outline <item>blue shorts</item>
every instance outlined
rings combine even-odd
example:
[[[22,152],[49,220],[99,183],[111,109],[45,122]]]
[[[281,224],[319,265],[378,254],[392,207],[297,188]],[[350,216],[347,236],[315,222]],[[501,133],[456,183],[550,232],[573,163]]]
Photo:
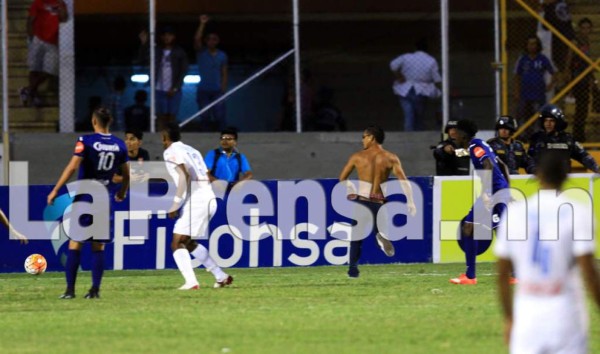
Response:
[[[504,203],[500,202],[494,206],[491,211],[486,209],[483,200],[480,198],[478,198],[470,210],[466,217],[462,220],[461,224],[466,222],[480,225],[488,229],[492,230],[498,227],[500,220],[500,218],[506,209],[506,204],[508,204],[508,199]]]

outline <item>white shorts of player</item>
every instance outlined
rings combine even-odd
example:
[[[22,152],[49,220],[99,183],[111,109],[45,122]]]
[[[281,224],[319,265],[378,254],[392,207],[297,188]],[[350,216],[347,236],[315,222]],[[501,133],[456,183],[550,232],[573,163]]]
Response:
[[[31,71],[44,72],[54,76],[58,75],[58,46],[45,42],[34,36],[32,41],[29,46],[28,57],[28,66]]]
[[[215,196],[209,186],[208,189],[200,189],[193,192],[191,198],[185,200],[186,201],[180,210],[180,216],[177,220],[174,227],[173,233],[196,238],[199,237],[201,238],[208,237],[208,226],[210,219],[216,211],[216,201]]]
[[[584,301],[575,300],[573,296],[560,295],[544,297],[536,296],[516,297],[513,318],[513,325],[510,344],[510,353],[516,354],[539,353],[568,354],[584,354],[588,352],[587,315]]]

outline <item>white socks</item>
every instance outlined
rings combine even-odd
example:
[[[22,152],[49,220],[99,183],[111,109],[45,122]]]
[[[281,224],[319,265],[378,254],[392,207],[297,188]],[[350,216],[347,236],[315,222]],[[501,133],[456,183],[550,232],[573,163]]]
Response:
[[[192,267],[191,259],[190,254],[187,249],[181,248],[173,252],[173,256],[178,268],[183,276],[187,285],[197,285],[198,283],[196,276]]]
[[[222,271],[222,270],[215,262],[210,256],[208,250],[202,244],[198,244],[195,250],[191,252],[194,257],[199,260],[201,265],[204,265],[206,269],[212,273],[217,281],[221,281],[227,278],[227,274]]]

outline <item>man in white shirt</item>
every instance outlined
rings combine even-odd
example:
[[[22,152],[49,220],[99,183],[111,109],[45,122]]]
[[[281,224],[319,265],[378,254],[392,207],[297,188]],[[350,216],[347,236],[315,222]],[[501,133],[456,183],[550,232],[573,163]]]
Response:
[[[199,289],[199,284],[193,269],[190,255],[194,256],[209,271],[213,274],[216,280],[214,287],[218,288],[228,286],[233,282],[233,278],[222,270],[210,256],[208,249],[191,238],[205,235],[208,230],[208,225],[210,218],[216,210],[216,198],[210,184],[205,163],[200,152],[180,141],[181,136],[179,126],[175,123],[169,123],[162,132],[162,140],[165,150],[163,154],[167,169],[178,189],[169,213],[169,218],[176,218],[180,209],[181,213],[174,226],[171,246],[175,261],[186,282],[180,289],[185,290]]]
[[[435,98],[440,97],[441,93],[435,84],[441,82],[441,78],[438,65],[435,59],[427,53],[428,45],[426,39],[421,39],[415,43],[416,52],[404,54],[391,61],[390,68],[396,77],[393,87],[394,94],[400,96],[400,103],[404,113],[404,131],[411,131],[420,130],[423,126],[425,106],[428,98]]]
[[[505,338],[509,344],[511,353],[587,353],[587,310],[581,278],[581,274],[597,305],[600,306],[600,280],[595,265],[594,217],[590,198],[584,203],[571,195],[574,191],[560,191],[561,186],[567,177],[566,166],[550,153],[543,157],[536,171],[536,176],[540,181],[541,190],[525,201],[511,204],[502,218],[494,251],[498,257],[498,283],[505,324]],[[514,309],[509,279],[514,269],[519,280],[514,297]]]

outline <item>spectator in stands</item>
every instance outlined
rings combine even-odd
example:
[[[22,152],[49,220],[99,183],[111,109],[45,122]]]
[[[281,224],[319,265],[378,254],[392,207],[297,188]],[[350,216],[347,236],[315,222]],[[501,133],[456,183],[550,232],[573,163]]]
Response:
[[[339,109],[333,104],[334,92],[331,88],[325,87],[321,87],[316,96],[316,100],[314,122],[314,131],[335,131],[337,127],[341,131],[346,131],[346,123]]]
[[[123,131],[125,127],[124,96],[126,85],[125,79],[122,75],[118,75],[114,80],[112,86],[112,92],[108,99],[108,107],[112,113],[114,121],[111,125],[111,130],[116,132]]]
[[[204,157],[206,166],[209,171],[208,175],[211,181],[218,180],[224,180],[232,184],[237,183],[238,181],[251,179],[253,175],[251,169],[250,165],[246,156],[238,151],[237,146],[238,133],[236,129],[229,127],[221,131],[220,142],[220,148],[209,151]]]
[[[176,44],[176,36],[174,28],[170,26],[164,26],[161,31],[160,39],[161,43],[157,48],[155,61],[156,65],[156,89],[155,96],[156,102],[157,130],[162,130],[166,123],[175,121],[178,113],[182,97],[182,89],[184,77],[187,73],[189,64],[188,58],[186,53],[180,46]],[[149,46],[148,41],[148,32],[142,31],[139,36],[141,44],[139,55],[139,63],[147,62]]]
[[[527,40],[524,53],[520,56],[515,65],[515,85],[514,98],[518,108],[518,112],[517,117],[521,124],[525,122],[546,103],[546,91],[552,89],[556,81],[555,71],[551,62],[542,52],[542,44],[537,36],[530,36]],[[546,72],[553,74],[551,82],[547,86],[544,77]]]
[[[470,158],[468,150],[462,149],[456,142],[457,128],[456,130],[457,121],[453,120],[448,122],[445,128],[445,132],[449,137],[445,140],[439,142],[436,146],[432,146],[433,151],[433,155],[436,161],[436,176],[470,175]]]
[[[66,5],[63,0],[34,0],[30,8],[27,23],[27,30],[29,42],[28,62],[29,70],[29,83],[27,87],[23,87],[19,90],[20,98],[24,106],[28,106],[31,102],[36,107],[42,106],[42,101],[38,91],[39,86],[51,76],[58,76],[58,51],[59,23],[69,20]]]
[[[194,41],[194,47],[196,51],[196,58],[201,79],[197,91],[197,100],[199,111],[212,102],[220,98],[227,90],[228,76],[228,58],[227,54],[218,48],[220,41],[219,34],[212,32],[205,33],[206,24],[211,20],[206,14],[199,17],[199,25],[195,34]],[[221,101],[203,115],[201,124],[204,130],[223,129],[226,123],[226,115],[225,102]]]
[[[586,120],[589,113],[590,93],[591,89],[594,84],[594,74],[591,72],[581,79],[572,89],[572,94],[575,99],[575,115],[573,125],[573,136],[576,141],[583,142],[586,140],[585,131]],[[591,47],[590,36],[593,25],[590,19],[586,17],[582,19],[578,22],[578,32],[573,42],[578,48],[582,52],[589,58],[591,55]],[[568,81],[575,78],[588,68],[589,64],[582,58],[570,49],[567,56],[566,68],[568,72]]]
[[[312,73],[308,68],[304,68],[300,74],[301,82],[300,84],[301,116],[302,131],[311,131],[315,129],[314,124],[315,103],[314,83],[312,79]],[[282,111],[278,129],[280,131],[296,131],[296,94],[294,76],[290,74],[285,87],[282,102]]]
[[[438,64],[435,58],[428,54],[428,42],[423,38],[415,43],[416,51],[402,55],[391,61],[390,65],[391,71],[395,74],[396,78],[393,87],[394,93],[400,97],[400,103],[404,113],[404,131],[410,131],[421,130],[424,125],[424,115],[426,104],[428,98],[436,98],[440,96],[441,92],[435,84],[441,82]]]
[[[596,173],[600,173],[600,170],[594,158],[574,139],[572,135],[564,131],[568,124],[563,112],[558,106],[551,104],[547,104],[540,109],[538,120],[542,126],[542,130],[532,135],[529,148],[529,155],[534,158],[537,164],[546,152],[558,152],[557,156],[563,158],[557,163],[564,163],[567,167],[567,171],[571,172],[571,158],[579,162],[588,169]]]
[[[141,131],[131,130],[125,130],[125,137],[124,141],[127,147],[130,164],[130,182],[140,182],[148,180],[150,174],[143,170],[143,162],[151,160],[147,150],[141,148],[143,141],[143,134]],[[123,178],[120,168],[113,177],[113,183],[121,183]]]
[[[125,126],[127,131],[135,131],[146,132],[150,130],[150,110],[146,103],[147,99],[147,95],[146,91],[142,90],[137,90],[135,94],[135,104],[130,106],[125,109]]]
[[[544,14],[544,19],[564,36],[568,41],[572,41],[575,36],[571,21],[571,17],[568,5],[565,0],[544,0],[543,8]],[[562,72],[565,68],[566,57],[568,50],[567,46],[559,37],[552,33],[551,49],[552,51],[552,60],[558,71]]]
[[[497,133],[496,137],[488,140],[487,142],[496,154],[508,168],[510,174],[519,174],[519,168],[523,168],[529,174],[535,174],[535,161],[528,155],[523,143],[520,141],[512,138],[512,134],[514,134],[518,126],[516,119],[510,116],[502,116],[497,119],[495,128]]]

